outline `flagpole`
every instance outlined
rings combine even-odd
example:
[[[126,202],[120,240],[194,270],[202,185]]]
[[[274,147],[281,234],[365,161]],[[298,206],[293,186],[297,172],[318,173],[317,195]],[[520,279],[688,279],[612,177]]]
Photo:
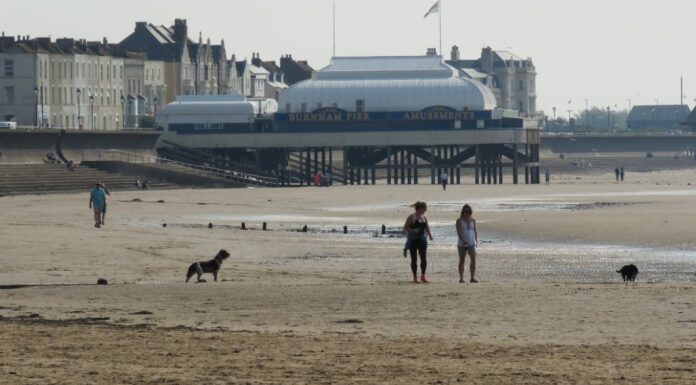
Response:
[[[443,9],[442,5],[443,1],[439,0],[439,8],[438,12],[439,16],[439,41],[440,55],[444,57],[444,55],[442,51],[442,14]]]

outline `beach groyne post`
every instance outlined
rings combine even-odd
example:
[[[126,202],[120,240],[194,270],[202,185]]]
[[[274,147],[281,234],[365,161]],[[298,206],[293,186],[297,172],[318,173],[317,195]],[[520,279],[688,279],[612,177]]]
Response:
[[[262,229],[263,231],[267,231],[267,223],[265,222],[263,222]]]
[[[245,222],[242,222],[241,225],[241,230],[245,230],[247,229],[246,226]]]
[[[308,231],[308,226],[306,225],[304,225],[302,229],[303,234],[304,233],[307,233]]]
[[[384,235],[386,234],[386,226],[384,225],[382,225],[381,230],[381,234]]]
[[[343,228],[343,232],[344,234],[348,234],[348,226],[344,226]]]

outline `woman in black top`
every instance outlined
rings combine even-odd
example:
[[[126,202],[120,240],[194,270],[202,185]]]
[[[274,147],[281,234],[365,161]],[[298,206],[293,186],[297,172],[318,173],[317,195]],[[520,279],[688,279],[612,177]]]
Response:
[[[411,259],[411,268],[413,275],[413,283],[428,283],[425,274],[427,267],[427,251],[428,239],[433,240],[425,213],[427,210],[427,206],[425,202],[417,202],[411,206],[416,211],[408,217],[403,228],[408,234],[408,242]],[[419,282],[417,274],[417,263],[418,255],[420,256],[421,266],[421,276]]]

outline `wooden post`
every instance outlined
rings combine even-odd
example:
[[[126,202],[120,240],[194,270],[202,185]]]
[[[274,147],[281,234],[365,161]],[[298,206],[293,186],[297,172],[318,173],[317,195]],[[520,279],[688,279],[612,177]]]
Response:
[[[419,184],[419,177],[418,162],[418,158],[415,154],[413,157],[414,167],[414,184]]]
[[[413,184],[413,180],[412,178],[413,174],[412,163],[412,155],[408,151],[406,155],[407,157],[407,182],[409,185]]]
[[[436,181],[436,171],[435,173],[436,167],[435,152],[435,148],[431,147],[430,152],[431,172],[431,184],[435,185]]]
[[[400,161],[401,169],[401,183],[402,185],[406,184],[405,165],[405,152],[406,151],[402,150],[400,152],[400,157],[401,157]]]
[[[476,144],[475,147],[475,183],[476,185],[480,184],[480,145]]]
[[[518,176],[518,167],[519,163],[518,156],[518,146],[515,142],[515,144],[513,144],[513,163],[512,170],[513,180],[513,184],[517,185],[519,183]]]
[[[389,146],[386,148],[387,152],[387,158],[386,156],[387,162],[387,184],[390,185],[392,184],[392,161],[391,157],[392,157],[391,147]]]

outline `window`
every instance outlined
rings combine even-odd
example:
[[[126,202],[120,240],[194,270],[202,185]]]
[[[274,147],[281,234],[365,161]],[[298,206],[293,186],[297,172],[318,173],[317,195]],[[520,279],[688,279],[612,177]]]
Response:
[[[7,104],[14,104],[15,100],[15,98],[14,87],[5,87],[5,99]]]
[[[524,89],[524,84],[522,80],[519,80],[518,83],[518,89],[519,91],[523,91]]]
[[[307,105],[306,103],[302,103],[301,106],[301,111],[302,113],[306,113],[307,111]]]
[[[70,79],[73,79],[74,73],[74,67],[73,63],[70,63]]]
[[[365,105],[365,101],[361,99],[357,100],[356,101],[356,112],[364,112]]]

